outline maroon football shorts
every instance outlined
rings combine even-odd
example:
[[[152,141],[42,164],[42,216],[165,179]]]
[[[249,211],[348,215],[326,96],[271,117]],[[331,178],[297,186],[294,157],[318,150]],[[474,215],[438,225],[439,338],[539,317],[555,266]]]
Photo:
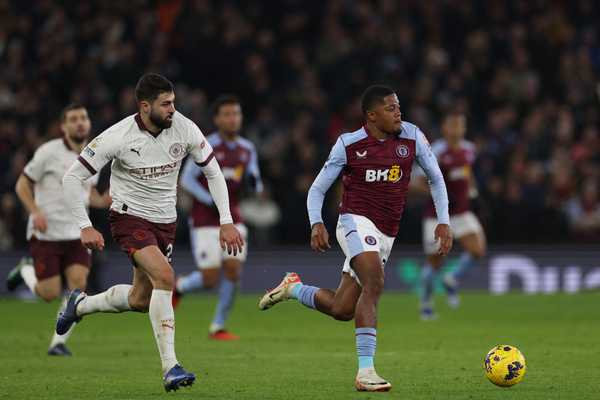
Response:
[[[54,241],[45,241],[32,237],[30,241],[30,251],[33,258],[37,280],[44,280],[59,275],[66,269],[73,264],[78,264],[90,269],[91,261],[90,252],[82,245],[80,240]]]
[[[113,238],[128,255],[134,263],[133,255],[136,251],[152,245],[157,246],[170,262],[175,238],[176,228],[176,222],[163,224],[161,223],[153,223],[142,218],[127,214],[121,214],[111,210],[109,216],[110,225]]]

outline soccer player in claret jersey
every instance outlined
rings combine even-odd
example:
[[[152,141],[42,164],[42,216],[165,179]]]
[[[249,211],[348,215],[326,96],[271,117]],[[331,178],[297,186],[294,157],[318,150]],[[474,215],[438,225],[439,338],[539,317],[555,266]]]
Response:
[[[193,384],[195,375],[186,371],[179,365],[174,348],[175,322],[172,300],[174,273],[170,264],[176,228],[176,192],[178,175],[182,161],[188,154],[203,170],[220,216],[220,240],[222,247],[235,254],[242,250],[243,240],[233,223],[229,209],[227,187],[212,148],[196,124],[175,110],[175,95],[171,82],[159,74],[145,74],[138,82],[135,91],[139,112],[124,119],[104,131],[87,146],[63,178],[65,201],[71,210],[80,229],[81,241],[86,248],[102,250],[104,246],[103,236],[92,227],[78,193],[84,181],[109,162],[112,162],[110,188],[112,203],[109,219],[113,238],[130,257],[134,265],[132,285],[123,284],[114,286],[97,295],[89,296],[79,290],[71,292],[66,309],[57,320],[57,333],[62,334],[85,315],[100,312],[116,312],[133,311],[148,312],[162,363],[164,389],[169,391]]]
[[[358,366],[355,386],[358,391],[389,391],[392,385],[376,373],[374,363],[376,345],[377,305],[384,286],[384,266],[389,257],[405,204],[413,161],[417,161],[429,178],[438,218],[435,236],[440,242],[439,254],[447,254],[453,242],[449,227],[448,202],[444,181],[436,160],[424,135],[416,125],[402,121],[398,98],[393,90],[385,86],[376,85],[368,88],[362,96],[362,108],[366,121],[365,125],[357,131],[340,135],[324,166],[309,190],[307,205],[311,228],[311,248],[324,253],[329,247],[329,236],[321,218],[321,210],[326,192],[341,172],[344,189],[336,233],[337,239],[346,257],[340,284],[337,290],[322,289],[304,284],[296,273],[288,273],[277,287],[267,292],[259,301],[259,308],[265,310],[284,300],[294,298],[306,306],[343,321],[355,319],[355,331]]]
[[[466,116],[460,112],[451,112],[444,117],[442,124],[443,139],[435,141],[432,145],[433,152],[437,158],[447,186],[450,202],[450,224],[453,235],[457,238],[464,250],[459,259],[457,268],[443,276],[442,281],[448,297],[448,304],[454,308],[459,306],[459,298],[457,292],[459,279],[476,264],[478,259],[485,255],[486,247],[486,238],[482,227],[474,213],[470,211],[470,199],[478,195],[471,168],[475,160],[475,146],[464,138],[466,130]],[[434,278],[444,262],[444,256],[438,253],[439,246],[434,239],[434,232],[436,220],[436,211],[432,202],[425,211],[423,222],[423,244],[426,257],[426,262],[422,269],[421,319],[426,320],[435,318],[432,298],[434,286]],[[426,191],[426,182],[422,175],[415,178],[415,186]]]
[[[51,301],[60,297],[63,290],[62,274],[68,288],[84,290],[87,283],[87,278],[91,264],[90,252],[79,241],[79,228],[73,219],[70,211],[64,203],[62,192],[62,179],[67,170],[87,143],[91,128],[91,123],[86,109],[82,104],[74,103],[69,105],[62,111],[61,126],[64,136],[47,142],[38,148],[17,181],[16,192],[19,198],[29,213],[27,232],[32,259],[25,258],[8,274],[7,287],[11,291],[24,282],[30,290],[45,301]],[[110,195],[100,195],[95,188],[97,181],[97,174],[83,184],[76,193],[79,198],[88,200],[90,207],[105,208],[110,205]],[[72,354],[66,346],[66,342],[72,332],[73,327],[62,335],[55,333],[52,338],[48,354],[58,356],[68,356]],[[63,311],[66,305],[66,297],[61,303],[59,313]]]
[[[209,328],[209,338],[217,340],[236,340],[240,338],[225,329],[226,320],[233,305],[236,290],[247,253],[247,246],[237,255],[228,254],[221,249],[219,242],[219,216],[209,192],[206,178],[199,167],[190,158],[183,169],[181,185],[194,197],[190,220],[190,235],[194,257],[198,270],[177,279],[174,295],[174,306],[182,294],[201,288],[211,289],[219,282],[220,268],[224,268],[219,290],[219,299],[213,320]],[[211,144],[224,175],[229,189],[230,205],[234,223],[247,243],[247,229],[243,223],[238,203],[247,183],[254,192],[262,193],[262,185],[255,146],[249,141],[239,135],[242,123],[242,113],[240,101],[233,95],[221,95],[213,104],[214,122],[218,131],[207,137],[207,141]]]

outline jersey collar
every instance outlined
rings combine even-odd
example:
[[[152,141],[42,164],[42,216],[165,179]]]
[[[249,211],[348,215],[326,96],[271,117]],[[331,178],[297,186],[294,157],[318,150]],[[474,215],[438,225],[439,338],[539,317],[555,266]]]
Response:
[[[379,139],[372,135],[372,134],[368,128],[366,122],[363,126],[363,128],[366,133],[370,139],[377,143],[381,144],[385,143],[389,140],[393,138],[394,137],[388,137],[388,139],[382,140]],[[398,134],[397,137],[400,137],[400,134]]]
[[[163,130],[162,130],[157,133],[156,134],[148,130],[143,121],[139,113],[137,113],[134,118],[138,126],[138,127],[141,131],[145,131],[149,134],[153,136],[155,138],[162,133]]]
[[[76,151],[70,144],[66,138],[66,137],[63,136],[63,143],[68,150],[77,153]]]

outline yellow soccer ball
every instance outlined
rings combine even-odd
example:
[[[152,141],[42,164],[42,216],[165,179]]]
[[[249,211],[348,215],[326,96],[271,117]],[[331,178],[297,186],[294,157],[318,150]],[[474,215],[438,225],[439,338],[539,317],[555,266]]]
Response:
[[[484,368],[487,377],[493,384],[504,387],[512,386],[522,381],[526,371],[526,364],[524,356],[515,346],[509,345],[498,345],[490,350],[485,357],[484,362]]]

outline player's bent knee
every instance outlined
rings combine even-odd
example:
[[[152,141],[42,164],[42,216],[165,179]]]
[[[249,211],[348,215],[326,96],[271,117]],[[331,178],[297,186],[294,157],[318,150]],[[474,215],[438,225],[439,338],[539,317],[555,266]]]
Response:
[[[164,268],[156,274],[153,278],[154,283],[155,287],[160,286],[158,287],[165,288],[173,288],[175,284],[175,275],[173,269],[169,267],[170,268]]]
[[[212,289],[216,287],[219,281],[219,279],[220,269],[216,268],[207,268],[209,269],[204,269],[202,273],[203,281],[203,285],[204,289]]]
[[[479,259],[484,257],[486,252],[484,248],[479,248],[475,250],[470,254],[474,257],[474,258]]]
[[[150,297],[135,296],[128,298],[129,302],[129,307],[130,305],[131,309],[139,312],[146,313],[149,311]]]
[[[363,283],[363,294],[379,297],[382,293],[384,288],[384,279],[383,275],[371,278],[369,281]]]
[[[331,316],[335,319],[339,321],[351,321],[354,317],[354,313],[353,311],[349,311],[342,308],[338,308],[334,307],[331,312]]]
[[[235,282],[239,281],[241,273],[239,269],[225,269],[223,273],[225,278],[230,281]]]

